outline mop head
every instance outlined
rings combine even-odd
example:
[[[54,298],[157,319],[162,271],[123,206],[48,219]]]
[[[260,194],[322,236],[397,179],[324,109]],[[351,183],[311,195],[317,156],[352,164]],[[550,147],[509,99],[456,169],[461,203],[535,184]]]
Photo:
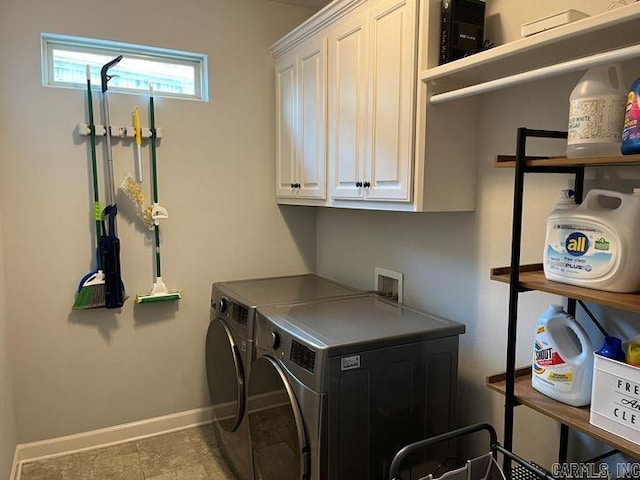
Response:
[[[136,295],[136,304],[158,302],[179,300],[182,296],[181,290],[177,289],[175,290],[168,290],[161,277],[158,277],[151,290],[149,293]]]
[[[150,230],[154,230],[155,221],[152,214],[153,207],[146,203],[146,198],[141,188],[141,184],[136,181],[130,174],[125,176],[120,187],[126,194],[129,199],[137,206],[137,214],[142,220],[146,227]]]

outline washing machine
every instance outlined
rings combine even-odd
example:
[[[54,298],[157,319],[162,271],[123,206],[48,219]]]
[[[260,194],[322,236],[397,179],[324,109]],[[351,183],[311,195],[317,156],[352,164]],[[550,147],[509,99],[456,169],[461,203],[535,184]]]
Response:
[[[349,479],[386,480],[394,454],[406,444],[448,431],[455,426],[458,339],[465,329],[463,324],[416,311],[372,295],[305,304],[260,307],[256,319],[255,358],[249,377],[247,407],[255,479],[260,480],[341,480]],[[406,478],[418,478],[426,471],[432,471],[452,453],[449,449],[431,452],[414,465]]]
[[[253,340],[255,315],[257,306],[300,302],[346,296],[361,295],[361,291],[313,274],[213,283],[212,288],[210,319],[206,340],[206,371],[214,421],[214,428],[220,449],[230,467],[240,480],[253,480],[253,473],[248,429],[245,412],[246,396],[245,387],[254,356]]]

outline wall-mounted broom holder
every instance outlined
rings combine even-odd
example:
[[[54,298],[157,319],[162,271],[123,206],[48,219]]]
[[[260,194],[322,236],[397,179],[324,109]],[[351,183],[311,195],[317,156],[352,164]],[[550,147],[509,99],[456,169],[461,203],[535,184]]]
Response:
[[[121,126],[111,125],[111,138],[135,138],[135,128],[132,126]],[[77,129],[80,136],[89,136],[90,132],[89,125],[85,123],[77,123]],[[95,133],[97,137],[106,135],[106,129],[104,125],[95,124]],[[142,127],[141,130],[141,138],[151,138],[151,129]],[[162,138],[162,128],[156,128],[156,138]]]

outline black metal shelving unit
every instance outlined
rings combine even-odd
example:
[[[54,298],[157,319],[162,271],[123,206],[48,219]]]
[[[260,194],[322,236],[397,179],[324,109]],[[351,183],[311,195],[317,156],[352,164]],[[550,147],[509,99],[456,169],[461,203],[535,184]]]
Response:
[[[614,294],[576,287],[545,280],[541,265],[521,265],[522,217],[523,217],[525,176],[529,173],[558,173],[574,175],[575,201],[579,203],[583,200],[585,166],[640,165],[640,156],[610,157],[597,158],[527,157],[527,139],[540,138],[566,140],[568,132],[551,130],[535,130],[522,127],[517,130],[516,157],[498,157],[497,166],[515,166],[512,227],[511,259],[509,268],[492,269],[492,279],[509,283],[509,299],[506,368],[505,374],[488,378],[489,387],[505,394],[504,429],[503,446],[511,452],[513,446],[514,410],[517,405],[524,404],[560,422],[561,426],[558,461],[562,463],[567,461],[568,436],[570,427],[575,428],[626,453],[640,458],[640,446],[591,426],[588,421],[588,407],[578,408],[568,406],[542,396],[526,385],[530,383],[530,369],[516,369],[516,358],[518,299],[520,293],[533,290],[544,291],[565,296],[568,300],[568,313],[575,315],[577,301],[585,300],[636,312],[640,312],[640,294]],[[504,458],[504,472],[511,472],[510,458]],[[517,384],[519,393],[515,392]]]
[[[533,130],[522,127],[518,129],[515,162],[515,175],[513,205],[511,255],[507,343],[506,377],[504,431],[504,446],[508,451],[513,449],[514,409],[518,404],[515,398],[515,372],[517,333],[518,299],[521,290],[519,278],[520,268],[524,187],[525,175],[529,173],[566,173],[575,175],[574,189],[576,202],[582,202],[584,182],[584,166],[542,166],[528,165],[526,151],[527,139],[531,137],[555,139],[567,139],[567,131]],[[561,434],[559,458],[560,463],[567,460],[568,428],[563,424],[561,428]],[[575,315],[576,302],[570,298],[568,308],[570,314]],[[509,459],[505,458],[505,471],[510,471]]]

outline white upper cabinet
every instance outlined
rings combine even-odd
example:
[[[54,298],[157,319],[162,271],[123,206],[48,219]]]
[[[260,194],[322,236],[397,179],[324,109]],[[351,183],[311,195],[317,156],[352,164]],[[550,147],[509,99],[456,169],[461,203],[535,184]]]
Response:
[[[413,95],[415,79],[414,65],[416,37],[414,0],[377,0],[363,4],[330,27],[329,42],[329,177],[331,197],[338,203],[343,199],[398,201],[410,201],[410,180],[413,145]]]
[[[367,126],[367,85],[368,75],[367,62],[368,33],[367,22],[368,18],[366,5],[362,5],[330,27],[329,38],[329,173],[331,185],[331,197],[336,198],[363,198],[364,192],[363,184],[365,173]]]
[[[446,119],[440,119],[435,112],[428,122],[436,136],[427,139],[425,131],[427,110],[423,91],[424,83],[418,78],[421,44],[426,36],[430,3],[426,0],[335,0],[271,47],[276,61],[278,125],[278,180],[277,201],[284,204],[317,205],[346,208],[412,211],[472,211],[475,205],[475,138],[467,134],[465,142],[448,142],[457,135],[453,128],[459,121],[457,113],[446,109]],[[312,137],[304,119],[301,106],[293,107],[294,124],[289,131],[283,131],[283,118],[291,113],[290,102],[300,102],[300,57],[310,39],[323,34],[327,38],[325,87],[326,95],[326,130],[316,129],[315,139],[305,138],[305,142],[320,149],[321,144],[325,146],[327,192],[325,200],[302,195],[300,142],[303,128]],[[287,97],[289,81],[296,84],[297,93]],[[473,113],[473,106],[465,105],[465,112]]]
[[[316,36],[307,40],[295,50],[289,52],[278,59],[276,63],[276,120],[277,196],[297,199],[326,199],[326,36]]]
[[[294,185],[297,173],[296,164],[296,144],[297,122],[296,99],[296,51],[280,58],[276,64],[276,124],[277,192],[277,196],[286,196],[295,194]]]
[[[370,30],[368,104],[368,126],[367,157],[365,177],[371,184],[366,193],[367,199],[385,199],[401,201],[409,201],[412,157],[413,153],[414,93],[416,37],[415,26],[416,20],[414,0],[388,0],[372,3],[370,11]]]

